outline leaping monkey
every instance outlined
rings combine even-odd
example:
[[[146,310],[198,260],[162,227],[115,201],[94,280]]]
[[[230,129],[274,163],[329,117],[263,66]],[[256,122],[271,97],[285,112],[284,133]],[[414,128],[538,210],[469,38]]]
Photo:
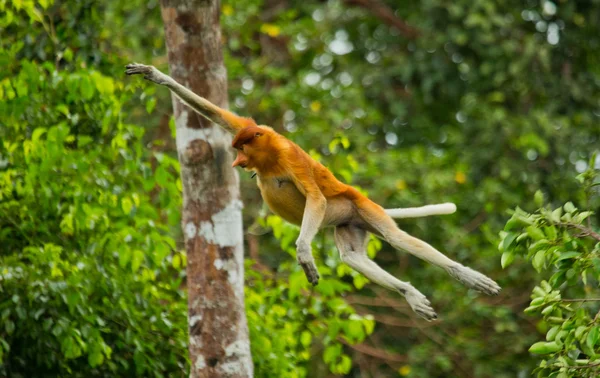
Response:
[[[497,295],[501,289],[495,281],[480,273],[452,260],[428,244],[400,230],[392,219],[454,213],[456,205],[450,203],[403,209],[384,209],[352,187],[339,181],[327,168],[309,156],[303,149],[268,126],[258,125],[253,119],[241,117],[217,106],[197,95],[154,67],[135,63],[126,66],[126,75],[142,74],[145,79],[168,88],[180,99],[198,113],[234,135],[232,146],[238,151],[233,165],[256,173],[258,186],[263,199],[272,211],[287,221],[300,226],[300,233],[296,242],[298,262],[302,267],[309,282],[314,286],[318,283],[319,275],[311,250],[311,242],[321,228],[335,227],[335,242],[343,262],[379,285],[402,294],[413,310],[427,321],[438,318],[427,298],[409,283],[397,279],[368,258],[366,248],[369,232],[384,239],[396,249],[404,250],[445,270],[450,275],[470,288],[491,295]]]

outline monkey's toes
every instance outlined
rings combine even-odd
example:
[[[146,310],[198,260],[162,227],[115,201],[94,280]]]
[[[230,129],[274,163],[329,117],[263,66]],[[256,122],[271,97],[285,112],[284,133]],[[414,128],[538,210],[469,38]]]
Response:
[[[415,289],[414,291],[410,291],[405,293],[405,298],[415,313],[424,319],[428,321],[436,320],[438,318],[436,313],[430,305],[429,300],[425,296]]]
[[[494,281],[488,277],[472,269],[459,264],[459,265],[449,268],[448,273],[456,279],[468,287],[488,295],[498,295],[502,288]]]
[[[303,269],[308,280],[313,286],[317,286],[320,277],[316,266],[313,261],[308,263],[300,263],[300,264]]]

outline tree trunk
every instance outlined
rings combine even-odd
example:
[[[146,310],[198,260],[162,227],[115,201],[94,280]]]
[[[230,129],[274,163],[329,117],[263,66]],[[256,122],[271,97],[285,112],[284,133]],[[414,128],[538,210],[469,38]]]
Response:
[[[183,200],[182,223],[188,260],[187,271],[189,318],[189,349],[191,364],[190,377],[251,377],[253,373],[244,303],[242,208],[239,191],[239,180],[236,172],[231,168],[230,135],[190,109],[173,96],[173,105],[177,131],[176,141],[183,187]],[[220,0],[162,0],[161,7],[165,30],[171,76],[177,81],[221,107],[227,107],[226,71],[223,62],[219,20]]]

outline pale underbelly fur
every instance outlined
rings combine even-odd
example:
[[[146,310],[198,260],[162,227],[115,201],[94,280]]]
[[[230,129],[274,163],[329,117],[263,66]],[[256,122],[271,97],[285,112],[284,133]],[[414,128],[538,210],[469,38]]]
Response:
[[[289,179],[273,178],[262,179],[258,177],[257,183],[264,201],[273,212],[292,224],[300,225],[303,217],[306,202],[306,198]],[[327,208],[324,220],[320,227],[333,226],[345,223],[350,223],[353,218],[356,218],[355,209],[351,201],[345,198],[332,198],[328,199]]]

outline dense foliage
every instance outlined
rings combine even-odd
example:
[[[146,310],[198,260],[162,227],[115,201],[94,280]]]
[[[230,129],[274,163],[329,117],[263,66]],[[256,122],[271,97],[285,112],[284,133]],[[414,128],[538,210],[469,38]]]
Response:
[[[284,132],[335,171],[342,180],[363,187],[373,199],[391,208],[454,200],[459,208],[457,215],[400,222],[401,226],[461,262],[496,278],[504,289],[499,298],[485,298],[467,290],[441,271],[373,239],[368,250],[384,268],[427,294],[442,320],[431,324],[416,319],[401,297],[372,285],[340,263],[328,231],[313,244],[323,281],[311,290],[293,259],[296,229],[263,211],[253,179],[244,176],[245,223],[248,227],[246,304],[257,377],[322,377],[331,373],[350,376],[481,377],[529,376],[537,367],[541,375],[593,376],[598,350],[598,281],[597,212],[599,201],[592,156],[600,141],[600,1],[486,0],[383,2],[387,18],[357,1],[223,0],[222,19],[232,109]],[[156,1],[101,2],[96,0],[60,1],[0,0],[0,353],[0,376],[183,376],[188,370],[184,255],[179,227],[180,185],[172,147],[171,101],[167,91],[122,77],[123,65],[130,61],[149,63],[167,71],[159,5]],[[390,26],[388,20],[402,20],[417,31],[410,34]]]
[[[143,128],[124,122],[122,108],[132,97],[132,88],[94,68],[87,68],[83,58],[65,49],[62,62],[28,59],[29,55],[57,54],[52,48],[45,50],[43,43],[28,44],[34,31],[23,26],[31,23],[42,31],[44,3],[39,9],[25,2],[20,9],[17,2],[4,8],[0,19],[11,40],[4,40],[0,50],[2,65],[0,103],[2,169],[0,173],[1,316],[0,375],[18,377],[49,376],[146,376],[170,374],[183,376],[186,369],[186,304],[184,292],[178,288],[182,280],[175,269],[182,256],[175,246],[181,202],[177,160],[153,151],[142,144]]]
[[[539,324],[539,329],[546,333],[546,340],[537,342],[530,347],[529,352],[545,356],[538,368],[538,376],[564,378],[573,376],[596,377],[600,372],[600,307],[597,303],[600,299],[594,289],[600,281],[600,234],[594,231],[590,218],[593,212],[588,209],[577,209],[571,201],[555,209],[545,206],[534,213],[529,213],[517,208],[501,234],[502,265],[507,268],[518,255],[526,255],[537,272],[548,271],[552,274],[533,288],[530,306],[525,309],[525,313],[541,316],[543,320]],[[598,195],[596,187],[600,185],[597,171],[588,169],[578,177],[582,184],[586,207],[590,207],[590,200]],[[536,203],[541,207],[543,200],[542,191],[535,194]],[[594,166],[595,155],[589,165]]]

